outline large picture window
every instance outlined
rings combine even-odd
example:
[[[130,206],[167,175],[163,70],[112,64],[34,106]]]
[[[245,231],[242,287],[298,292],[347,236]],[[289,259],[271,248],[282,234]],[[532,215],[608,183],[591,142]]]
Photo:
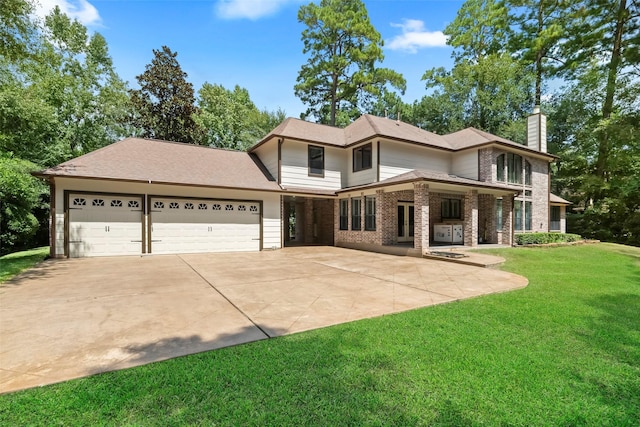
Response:
[[[363,146],[359,147],[353,149],[353,173],[361,170],[370,169],[372,166],[372,144],[370,143]]]
[[[370,231],[376,231],[376,197],[365,197],[365,230]]]
[[[351,201],[351,221],[352,221],[351,225],[351,229],[357,231],[361,230],[361,198],[352,198]]]
[[[309,175],[324,176],[324,147],[309,145],[308,148],[308,155]]]
[[[531,185],[531,176],[532,172],[531,163],[524,159],[524,165],[522,156],[511,153],[498,155],[496,162],[497,170],[497,181],[507,182],[517,184],[522,184],[524,174],[524,183],[527,185]]]
[[[339,203],[340,203],[340,208],[339,229],[342,230],[348,230],[348,204],[349,200],[347,199],[341,199]]]
[[[452,199],[446,198],[441,200],[441,215],[442,219],[462,219],[461,210],[462,212],[461,205],[461,199]]]

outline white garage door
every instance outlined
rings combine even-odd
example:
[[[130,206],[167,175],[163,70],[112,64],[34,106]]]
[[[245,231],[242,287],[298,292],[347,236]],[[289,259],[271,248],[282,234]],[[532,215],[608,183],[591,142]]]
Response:
[[[216,252],[260,251],[260,205],[256,202],[247,202],[216,200],[204,200],[161,198],[152,198],[150,207],[151,233],[151,253],[183,253]]]
[[[69,257],[119,255],[136,255],[142,253],[142,201],[140,197],[75,194],[70,194],[68,202],[69,214]]]

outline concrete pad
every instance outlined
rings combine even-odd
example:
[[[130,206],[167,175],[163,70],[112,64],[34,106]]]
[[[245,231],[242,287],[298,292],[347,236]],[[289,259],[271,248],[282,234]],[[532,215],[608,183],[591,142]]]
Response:
[[[350,321],[399,312],[470,297],[520,288],[528,285],[525,278],[506,272],[438,261],[373,253],[333,247],[298,247],[256,253],[202,254],[50,260],[0,286],[0,392],[6,392],[139,365],[179,356],[327,326]]]

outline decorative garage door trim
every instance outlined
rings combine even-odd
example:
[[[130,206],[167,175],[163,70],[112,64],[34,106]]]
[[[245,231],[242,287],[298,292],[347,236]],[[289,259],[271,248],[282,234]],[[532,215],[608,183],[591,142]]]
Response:
[[[226,252],[231,251],[258,251],[263,249],[263,202],[259,200],[251,200],[153,195],[148,195],[147,200],[148,211],[147,232],[147,247],[150,253]]]
[[[112,255],[132,255],[145,253],[145,247],[144,243],[146,239],[144,223],[145,207],[145,200],[144,195],[138,194],[95,192],[64,190],[64,254],[68,257]]]

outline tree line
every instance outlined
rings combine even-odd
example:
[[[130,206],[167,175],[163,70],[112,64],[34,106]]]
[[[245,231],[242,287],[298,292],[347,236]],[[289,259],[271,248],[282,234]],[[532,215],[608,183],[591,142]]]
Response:
[[[402,100],[407,83],[401,74],[381,66],[384,60],[384,44],[380,34],[371,23],[362,0],[323,0],[300,6],[298,19],[305,27],[301,37],[307,60],[301,67],[292,89],[307,107],[301,118],[343,127],[364,113],[401,116],[402,120],[436,133],[447,133],[471,126],[520,142],[525,142],[525,118],[537,104],[549,117],[549,150],[560,157],[553,165],[552,191],[574,202],[575,213],[570,217],[570,231],[589,237],[640,245],[640,6],[638,0],[467,0],[444,31],[453,50],[453,67],[424,70],[425,96],[410,103]],[[196,92],[178,63],[177,56],[167,45],[153,51],[153,59],[136,79],[139,89],[131,89],[117,74],[105,39],[98,33],[90,34],[84,26],[55,9],[41,22],[33,18],[32,0],[2,0],[0,10],[0,252],[7,252],[46,242],[48,189],[27,172],[52,166],[131,135],[231,149],[245,150],[286,118],[283,111],[258,110],[244,87],[228,88],[207,82]]]

